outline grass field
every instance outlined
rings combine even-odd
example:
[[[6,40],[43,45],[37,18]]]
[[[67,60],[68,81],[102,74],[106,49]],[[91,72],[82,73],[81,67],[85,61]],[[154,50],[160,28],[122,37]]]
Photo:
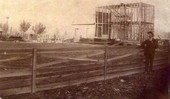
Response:
[[[0,48],[1,49],[12,49],[10,48],[20,49],[24,48],[25,49],[36,48],[43,49],[47,49],[62,48],[73,48],[86,47],[91,46],[89,47],[94,46],[99,46],[100,48],[100,45],[92,45],[86,44],[72,43],[33,43],[19,42],[0,42],[1,47]]]
[[[55,61],[60,61],[66,58],[85,58],[97,60],[103,60],[104,54],[105,45],[92,45],[86,44],[68,43],[59,44],[49,43],[24,43],[6,42],[0,42],[1,47],[0,48],[0,64],[3,65],[8,66],[10,65],[15,67],[17,65],[22,67],[26,66],[30,66],[31,64],[32,50],[33,48],[37,48],[38,50],[37,60],[37,64],[40,64]],[[126,48],[118,46],[119,47],[112,47],[108,48],[108,53],[109,51],[108,58],[110,58],[126,54],[130,52],[132,52],[137,51],[136,47],[126,47]],[[31,49],[29,50],[25,50],[26,49]],[[19,50],[20,49],[24,49],[23,50]],[[15,50],[13,50],[14,48]],[[19,49],[17,50],[15,49]]]

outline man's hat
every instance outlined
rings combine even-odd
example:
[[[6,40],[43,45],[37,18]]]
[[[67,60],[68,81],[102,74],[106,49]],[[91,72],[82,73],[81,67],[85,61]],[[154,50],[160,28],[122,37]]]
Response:
[[[153,32],[151,31],[149,31],[148,34],[152,34],[154,36]]]

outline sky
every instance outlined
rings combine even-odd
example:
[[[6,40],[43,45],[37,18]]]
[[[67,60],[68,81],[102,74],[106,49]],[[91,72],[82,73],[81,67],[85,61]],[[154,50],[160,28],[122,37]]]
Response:
[[[0,10],[1,8],[0,15],[0,23],[4,23],[7,21],[6,17],[9,17],[8,24],[11,26],[15,29],[19,30],[19,24],[24,20],[31,23],[32,26],[40,22],[46,25],[47,29],[46,30],[47,33],[51,33],[51,34],[55,32],[57,27],[60,31],[74,32],[73,31],[71,23],[92,23],[94,22],[95,14],[95,8],[99,6],[110,5],[118,4],[123,3],[131,3],[142,2],[151,4],[155,6],[155,32],[159,34],[165,32],[170,32],[170,17],[168,16],[170,12],[170,0],[0,0]]]

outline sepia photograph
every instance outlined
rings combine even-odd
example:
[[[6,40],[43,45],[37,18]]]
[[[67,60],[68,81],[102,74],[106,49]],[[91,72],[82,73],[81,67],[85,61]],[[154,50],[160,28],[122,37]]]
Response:
[[[170,16],[170,1],[168,0],[0,0],[0,99],[170,99]]]

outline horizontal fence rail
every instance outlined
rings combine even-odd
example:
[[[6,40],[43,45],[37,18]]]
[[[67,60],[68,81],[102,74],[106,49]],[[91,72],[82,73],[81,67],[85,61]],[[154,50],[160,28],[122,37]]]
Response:
[[[38,49],[34,48],[32,49],[0,49],[0,53],[2,56],[0,62],[1,63],[0,67],[1,71],[0,78],[0,96],[25,93],[34,93],[38,91],[46,90],[79,84],[83,83],[87,83],[97,81],[111,79],[115,77],[123,76],[144,72],[144,60],[143,51],[139,47],[133,46],[128,47],[120,46],[110,46],[106,45],[104,46],[100,46],[98,47],[94,46],[90,47],[68,48]],[[154,63],[154,70],[164,68],[168,66],[170,59],[170,54],[169,50],[162,49],[158,49],[155,56]],[[9,61],[19,65],[15,66],[11,66],[11,64],[8,64]]]

